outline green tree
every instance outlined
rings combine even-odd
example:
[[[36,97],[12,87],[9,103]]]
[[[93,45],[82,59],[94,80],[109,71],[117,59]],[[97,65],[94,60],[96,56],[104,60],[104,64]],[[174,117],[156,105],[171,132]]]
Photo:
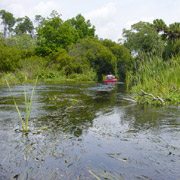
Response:
[[[35,15],[35,22],[37,23],[37,27],[39,27],[45,19],[45,18],[40,15]]]
[[[98,78],[98,80],[102,80],[102,75],[104,75],[108,73],[108,72],[117,73],[117,60],[116,58],[111,51],[100,42],[96,39],[89,38],[85,38],[80,40],[70,48],[69,52],[70,56],[71,56],[75,57],[76,61],[82,62],[80,63],[83,64],[89,64],[90,68],[93,68],[97,74]]]
[[[166,25],[162,19],[157,19],[153,21],[153,24],[157,31],[165,42],[164,45],[165,48],[163,54],[163,58],[166,60],[168,60],[170,57],[175,56],[180,53],[178,51],[179,47],[180,31],[180,23],[174,22],[176,23],[173,23],[168,26]]]
[[[124,45],[132,52],[133,52],[136,54],[138,54],[144,52],[154,52],[154,51],[158,52],[162,52],[163,48],[163,43],[160,36],[157,31],[155,27],[150,23],[141,21],[131,26],[131,29],[129,30],[124,29],[123,32],[123,36],[125,39]]]
[[[162,33],[160,32],[164,33],[168,31],[168,27],[162,19],[155,19],[153,22],[153,24],[156,29],[158,33]]]
[[[0,14],[2,21],[3,27],[4,25],[4,30],[3,34],[6,39],[7,35],[7,33],[8,31],[10,36],[10,34],[13,30],[13,27],[15,23],[15,17],[14,19],[13,14],[4,10],[0,10]]]
[[[41,55],[44,56],[45,56],[53,52],[53,51],[57,51],[60,48],[65,48],[65,49],[70,45],[76,42],[78,38],[78,34],[75,28],[70,25],[72,24],[68,21],[63,22],[63,21],[60,17],[60,16],[57,12],[53,11],[52,15],[51,13],[51,18],[48,18],[43,21],[40,27],[38,27],[37,32],[37,43],[38,47],[36,48],[36,52]]]
[[[86,21],[84,17],[80,14],[79,13],[76,17],[69,20],[67,21],[70,21],[72,25],[77,31],[80,39],[87,37],[95,37],[95,26],[92,26],[90,22],[90,20],[88,20]]]
[[[25,16],[26,17],[16,19],[16,23],[17,23],[15,30],[16,34],[20,35],[25,34],[23,33],[30,34],[32,36],[34,28],[33,24],[29,17]]]
[[[175,23],[169,25],[168,35],[168,39],[172,41],[172,42],[176,42],[179,38],[180,40],[180,23],[175,22]]]
[[[126,74],[126,72],[132,70],[133,68],[134,60],[131,55],[129,51],[125,46],[115,42],[106,39],[102,41],[102,44],[108,48],[109,48],[109,49],[113,54],[116,57],[117,61],[117,71],[119,75],[121,78],[125,78]]]

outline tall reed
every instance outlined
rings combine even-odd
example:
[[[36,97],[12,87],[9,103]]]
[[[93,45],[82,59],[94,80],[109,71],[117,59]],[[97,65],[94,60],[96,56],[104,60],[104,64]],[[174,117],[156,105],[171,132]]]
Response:
[[[178,98],[180,98],[180,69],[180,57],[174,57],[167,61],[164,61],[162,57],[158,56],[148,55],[144,55],[143,59],[136,65],[136,69],[132,77],[132,74],[127,74],[127,80],[128,84],[133,82],[132,92],[136,92],[142,89],[148,93],[152,93],[153,95],[163,97],[163,99],[166,99],[170,98],[171,103],[173,98],[174,100],[172,101],[176,102],[180,101],[180,99],[178,101]]]
[[[38,77],[37,77],[33,88],[31,94],[31,96],[28,100],[26,91],[26,87],[24,84],[24,92],[25,108],[25,119],[24,121],[20,111],[15,99],[13,95],[12,91],[8,82],[6,78],[5,80],[7,85],[9,89],[15,105],[17,111],[21,121],[22,126],[22,130],[23,132],[27,132],[28,130],[28,125],[30,116],[31,108],[33,100],[34,93],[36,85],[37,85]]]

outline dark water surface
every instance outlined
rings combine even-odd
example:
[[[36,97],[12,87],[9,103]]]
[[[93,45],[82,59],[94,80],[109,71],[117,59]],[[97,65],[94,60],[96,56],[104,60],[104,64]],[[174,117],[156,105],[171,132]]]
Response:
[[[39,83],[36,88],[31,113],[31,118],[29,124],[30,134],[24,134],[18,130],[21,129],[21,123],[7,86],[1,87],[0,96],[0,180],[11,179],[26,180],[57,180],[61,179],[80,180],[102,179],[119,180],[145,180],[176,180],[180,179],[180,109],[165,107],[145,107],[134,104],[122,99],[127,95],[125,84],[121,83],[113,84],[41,84]],[[24,110],[24,86],[12,86],[13,94],[22,113]],[[28,96],[30,96],[33,85],[27,85]],[[37,129],[45,127],[45,129]]]

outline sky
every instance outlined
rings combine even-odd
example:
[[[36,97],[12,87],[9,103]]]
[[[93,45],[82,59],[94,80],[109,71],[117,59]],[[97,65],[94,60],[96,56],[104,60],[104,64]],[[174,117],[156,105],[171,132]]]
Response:
[[[122,38],[122,33],[123,29],[130,29],[131,25],[136,23],[140,21],[151,22],[155,19],[161,19],[168,25],[175,22],[180,22],[180,0],[0,0],[0,10],[5,10],[12,13],[15,18],[28,16],[33,22],[35,15],[41,15],[44,17],[49,17],[52,10],[56,10],[60,14],[62,19],[65,20],[72,18],[79,14],[82,14],[86,20],[90,20],[91,24],[95,26],[98,37],[105,39],[110,39],[114,41],[118,41],[118,39]]]

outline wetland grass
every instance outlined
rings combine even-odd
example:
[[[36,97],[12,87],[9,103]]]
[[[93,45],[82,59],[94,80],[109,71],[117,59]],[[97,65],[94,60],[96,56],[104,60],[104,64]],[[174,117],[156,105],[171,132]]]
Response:
[[[13,95],[12,91],[8,82],[6,78],[5,80],[8,87],[14,102],[14,104],[18,113],[19,117],[21,121],[22,126],[22,130],[20,131],[24,132],[28,132],[31,130],[28,130],[28,126],[30,115],[32,105],[34,93],[36,85],[37,85],[38,77],[37,77],[33,88],[31,93],[31,97],[29,98],[28,99],[26,91],[26,87],[24,84],[24,94],[25,110],[25,119],[23,119],[23,118],[20,111],[15,99]]]
[[[159,97],[163,99],[165,105],[179,105],[180,103],[180,57],[174,57],[168,61],[164,61],[162,57],[147,55],[145,55],[143,59],[136,65],[136,69],[134,74],[131,73],[127,74],[127,85],[132,84],[131,92],[134,94],[137,94],[137,96],[134,96],[137,100],[139,103],[154,104],[162,104],[161,102],[155,101],[152,98],[140,96],[138,94],[143,90],[144,91],[150,94],[152,94],[156,97]]]

